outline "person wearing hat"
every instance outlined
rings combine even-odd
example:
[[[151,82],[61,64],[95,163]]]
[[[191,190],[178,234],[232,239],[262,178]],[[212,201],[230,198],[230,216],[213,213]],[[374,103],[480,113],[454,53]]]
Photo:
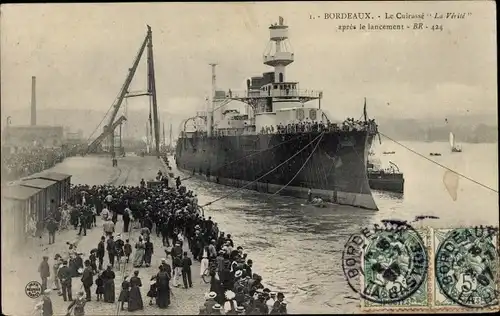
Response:
[[[236,309],[237,314],[240,315],[244,315],[245,313],[245,308],[242,306],[238,306]]]
[[[277,301],[275,302],[271,311],[271,314],[276,315],[286,315],[287,313],[286,303],[284,300],[285,297],[283,293],[281,292],[280,291],[277,295]]]
[[[233,315],[236,314],[236,309],[238,305],[234,299],[235,298],[235,294],[233,291],[229,290],[228,289],[225,293],[225,296],[226,300],[224,304],[224,309],[225,313],[229,315]]]
[[[142,236],[139,236],[138,242],[135,245],[135,252],[133,262],[133,267],[136,268],[141,267],[144,261],[145,247],[145,245],[143,241]]]
[[[184,287],[185,289],[190,288],[192,288],[192,276],[191,271],[192,261],[187,252],[186,251],[183,253],[183,257],[181,263],[182,272],[182,276]]]
[[[166,270],[164,270],[167,274],[169,279],[173,278],[172,277],[172,269],[171,267],[167,262],[165,258],[162,258],[161,261],[161,266]]]
[[[98,243],[96,255],[98,259],[99,263],[98,269],[101,270],[102,270],[104,255],[105,257],[105,236],[102,236],[100,242]]]
[[[266,305],[268,306],[269,310],[272,310],[274,306],[274,304],[277,300],[276,295],[278,293],[274,292],[269,292],[269,296],[267,300],[266,301]]]
[[[86,296],[86,301],[91,301],[91,294],[90,289],[94,282],[93,279],[93,271],[91,265],[90,260],[85,260],[85,267],[82,276],[81,280],[83,285]]]
[[[51,292],[51,290],[50,289],[46,289],[43,293],[43,298],[42,303],[43,301],[42,311],[42,315],[45,316],[53,316],[53,307],[51,299],[49,295]]]
[[[213,239],[212,239],[208,247],[208,256],[209,260],[214,259],[217,257],[217,252],[215,244],[217,242]]]
[[[112,266],[110,265],[109,264],[106,270],[102,272],[102,277],[104,284],[104,302],[110,303],[114,303],[115,301],[115,283],[114,285],[115,274],[112,270]]]
[[[83,291],[79,291],[76,298],[68,307],[68,313],[65,315],[70,315],[72,309],[74,316],[84,316],[85,312],[84,308],[87,301],[84,296],[84,292]]]
[[[121,259],[124,255],[124,246],[125,244],[121,237],[121,234],[117,234],[116,236],[115,245],[115,251],[116,261],[118,265],[118,269],[120,267]]]
[[[217,295],[215,292],[209,292],[206,296],[206,300],[204,304],[205,309],[208,311],[212,311],[213,306],[217,304],[216,300],[215,299]]]
[[[97,301],[99,301],[103,299],[104,291],[104,281],[102,277],[102,272],[99,272],[95,281],[96,287],[96,291]]]
[[[43,259],[39,266],[38,271],[40,273],[42,289],[42,292],[46,290],[47,288],[47,280],[50,276],[50,268],[48,262],[48,256],[43,256]]]
[[[110,236],[114,233],[115,229],[115,225],[108,216],[105,220],[104,224],[103,225],[103,229],[106,236]]]
[[[140,278],[139,277],[139,271],[136,270],[130,280],[130,289],[128,303],[128,311],[130,312],[138,310],[142,310],[144,307],[142,296],[140,291],[140,287],[142,287],[142,282]]]
[[[67,265],[68,263],[65,259],[62,263],[62,267],[59,268],[58,274],[58,278],[60,279],[62,294],[64,301],[70,300],[71,302],[72,298],[72,277],[71,272],[68,266]]]
[[[110,235],[106,243],[107,243],[106,249],[108,253],[109,264],[113,267],[114,265],[116,253],[116,247],[113,235]]]
[[[58,254],[56,254],[54,258],[54,264],[52,268],[53,275],[53,279],[54,285],[53,290],[58,290],[60,289],[58,275],[57,277],[58,273],[59,267],[61,263],[61,256]]]
[[[171,303],[170,296],[171,291],[169,282],[170,280],[170,274],[168,274],[164,265],[160,265],[159,270],[160,270],[156,277],[157,285],[157,295],[156,302],[159,308],[163,309],[168,307]]]
[[[222,308],[220,304],[216,303],[212,308],[212,312],[211,315],[222,315]]]

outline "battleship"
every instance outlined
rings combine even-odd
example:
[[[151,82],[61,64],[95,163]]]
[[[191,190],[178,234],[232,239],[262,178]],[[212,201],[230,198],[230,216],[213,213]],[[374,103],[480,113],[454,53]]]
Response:
[[[321,107],[322,92],[299,89],[299,82],[286,80],[285,70],[295,59],[294,53],[289,49],[288,30],[283,18],[279,16],[279,22],[270,25],[270,40],[262,61],[275,70],[247,79],[246,91],[216,91],[216,64],[212,64],[212,94],[207,111],[200,111],[194,116],[183,121],[176,147],[175,160],[178,169],[220,184],[272,194],[279,194],[301,198],[312,196],[337,204],[354,206],[368,209],[379,210],[372,196],[367,175],[367,155],[373,139],[378,132],[375,121],[366,119],[366,99],[363,121],[346,120],[340,123],[334,123]],[[245,108],[243,113],[235,109],[228,109],[227,105],[233,101],[243,102]],[[189,130],[185,127],[190,120],[195,127]],[[307,105],[311,101],[317,101],[317,106]]]

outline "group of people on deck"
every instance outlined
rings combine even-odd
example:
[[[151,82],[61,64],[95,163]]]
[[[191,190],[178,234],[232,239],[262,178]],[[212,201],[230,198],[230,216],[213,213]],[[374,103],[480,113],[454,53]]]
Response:
[[[377,126],[374,120],[370,119],[366,121],[359,120],[355,120],[351,118],[348,118],[340,124],[329,122],[325,123],[321,121],[315,121],[307,119],[306,120],[294,123],[284,124],[280,123],[275,126],[266,126],[261,128],[260,134],[292,134],[308,132],[325,132],[348,131],[368,131],[372,133],[377,133]]]

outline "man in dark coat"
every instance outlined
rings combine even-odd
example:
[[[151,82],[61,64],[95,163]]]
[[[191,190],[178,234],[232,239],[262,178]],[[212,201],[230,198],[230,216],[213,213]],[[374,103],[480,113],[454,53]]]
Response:
[[[47,224],[47,229],[49,233],[49,244],[53,244],[55,241],[55,234],[58,227],[58,225],[54,217],[49,217]]]
[[[88,225],[87,221],[87,217],[88,217],[85,211],[81,210],[79,215],[80,229],[78,235],[81,235],[83,229],[83,236],[86,236],[86,230]]]
[[[42,282],[42,292],[46,290],[47,288],[47,280],[50,276],[50,268],[48,262],[48,258],[47,256],[43,256],[43,259],[39,267],[38,271],[40,274],[40,275]]]
[[[98,244],[97,251],[97,257],[99,261],[99,270],[102,270],[103,260],[103,259],[105,255],[105,237],[103,236],[102,235],[101,240]]]
[[[113,236],[110,236],[107,242],[107,249],[106,249],[108,253],[109,263],[112,267],[114,266],[114,262],[116,253],[116,248],[114,238]]]
[[[61,281],[61,285],[62,293],[64,301],[68,300],[72,301],[72,283],[71,272],[67,265],[68,263],[67,261],[63,261],[63,267],[60,268],[58,272],[58,277]]]
[[[91,294],[90,289],[93,283],[93,274],[91,266],[89,260],[85,260],[85,268],[81,279],[85,292],[87,301],[91,301]]]
[[[163,218],[162,221],[161,226],[161,230],[162,240],[163,246],[170,247],[169,240],[168,235],[169,237],[169,222],[168,224],[169,219],[167,218]]]
[[[184,252],[184,255],[182,261],[182,276],[183,280],[184,288],[192,287],[192,282],[191,271],[192,261],[190,257],[189,259],[187,252]]]

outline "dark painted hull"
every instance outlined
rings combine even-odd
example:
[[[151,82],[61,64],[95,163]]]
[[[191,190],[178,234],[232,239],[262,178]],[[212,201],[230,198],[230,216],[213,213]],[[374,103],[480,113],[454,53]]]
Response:
[[[374,190],[386,191],[391,192],[400,193],[404,193],[404,179],[403,174],[397,173],[392,174],[390,173],[368,172],[368,176],[370,188]]]
[[[274,194],[278,190],[285,195],[307,198],[308,189],[312,188],[312,194],[334,203],[351,205],[371,209],[377,209],[371,194],[366,171],[366,158],[371,137],[365,132],[325,132],[322,137],[316,132],[297,134],[277,134],[209,137],[198,136],[179,139],[176,148],[176,164],[178,168],[187,172],[204,175],[208,180],[228,185],[239,187],[251,184],[246,188]],[[278,167],[282,163],[293,156],[288,162]],[[264,175],[275,168],[274,172]]]

